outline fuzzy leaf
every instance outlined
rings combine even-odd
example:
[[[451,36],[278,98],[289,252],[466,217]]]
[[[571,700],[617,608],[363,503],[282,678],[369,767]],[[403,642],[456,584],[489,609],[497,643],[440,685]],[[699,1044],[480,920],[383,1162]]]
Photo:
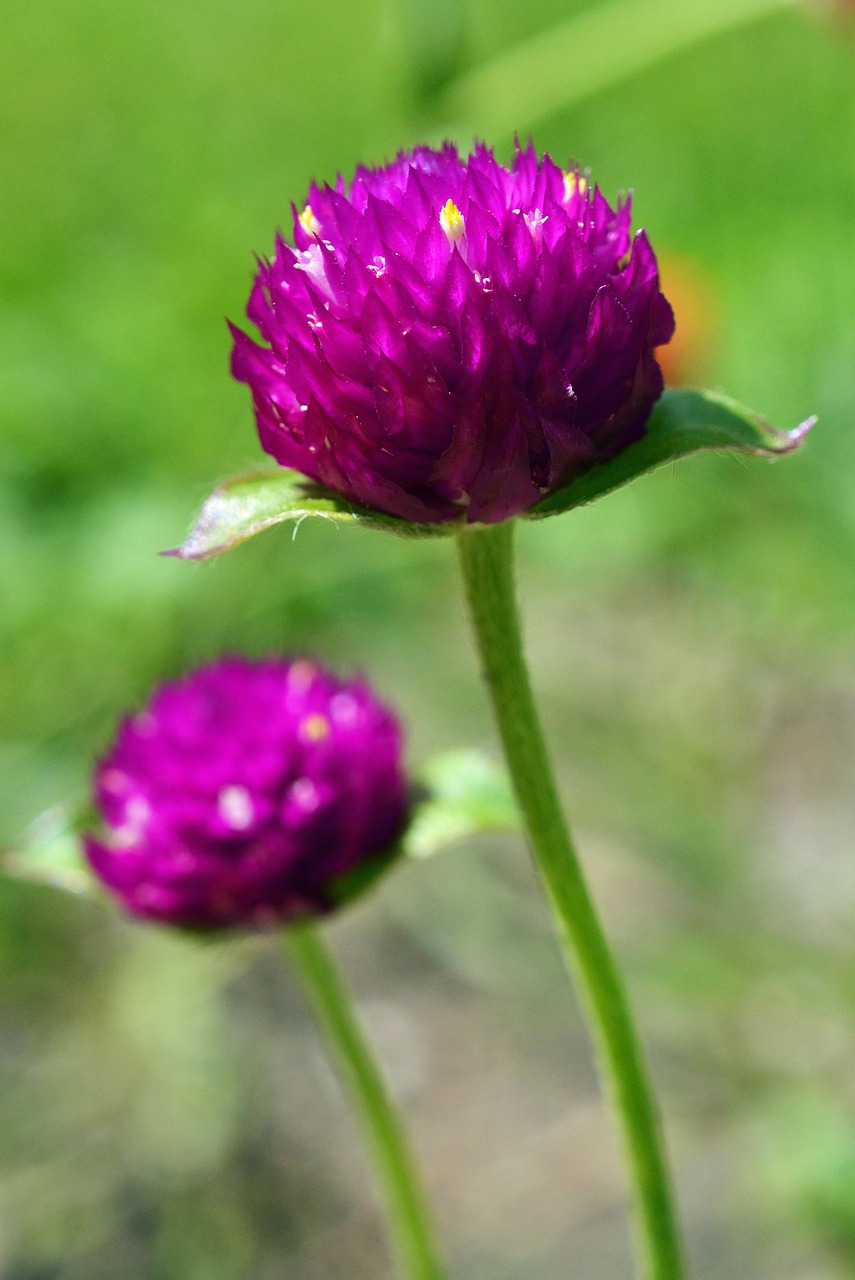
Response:
[[[473,835],[492,832],[520,831],[521,821],[505,772],[493,761],[475,750],[455,750],[431,758],[418,771],[417,780],[423,789],[423,796],[403,837],[404,852],[410,857],[421,858],[430,856],[452,843]]]
[[[56,805],[41,815],[26,831],[19,848],[0,850],[0,873],[76,893],[84,893],[92,890],[95,882],[83,855],[79,834],[80,825],[62,805]]]
[[[399,840],[338,879],[332,887],[331,897],[335,906],[340,908],[373,886],[400,856],[418,859],[430,857],[456,842],[478,834],[520,831],[521,820],[505,774],[499,765],[478,751],[458,749],[431,758],[416,771],[412,814],[408,825]]]
[[[411,538],[447,536],[457,531],[455,523],[419,525],[379,512],[354,505],[341,496],[307,479],[295,471],[280,468],[275,471],[263,471],[234,478],[223,483],[207,498],[183,545],[162,553],[188,560],[203,560],[221,553],[279,523],[314,517],[336,522],[383,530]]]
[[[789,432],[776,429],[750,410],[726,397],[703,391],[676,389],[666,391],[655,406],[643,438],[625,449],[611,461],[595,466],[524,513],[525,517],[535,519],[555,515],[588,503],[664,464],[703,450],[733,450],[770,458],[792,452],[800,445],[815,421],[812,417]]]

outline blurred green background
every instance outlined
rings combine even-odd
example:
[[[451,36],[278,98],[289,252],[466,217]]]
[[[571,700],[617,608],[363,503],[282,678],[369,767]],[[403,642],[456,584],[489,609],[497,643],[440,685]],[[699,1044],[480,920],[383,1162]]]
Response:
[[[595,51],[614,81],[582,97],[573,88],[593,54],[581,36],[592,2],[483,0],[336,0],[322,8],[287,0],[5,1],[0,80],[0,842],[56,801],[75,803],[119,713],[140,703],[156,680],[225,651],[313,651],[342,669],[366,668],[407,719],[412,760],[449,744],[494,742],[465,631],[450,547],[308,525],[269,534],[207,566],[162,560],[214,482],[260,461],[246,389],[229,381],[226,317],[240,319],[254,262],[309,184],[424,138],[485,136],[508,158],[514,124],[562,162],[577,157],[611,197],[630,185],[673,292],[680,332],[671,376],[724,388],[787,428],[814,411],[821,422],[801,454],[778,464],[699,457],[648,478],[587,511],[520,530],[521,583],[535,674],[580,846],[626,972],[659,1087],[695,1276],[715,1280],[836,1280],[855,1275],[855,67],[855,30],[843,10],[789,6],[621,74],[663,3],[640,0]],[[360,1148],[300,994],[269,939],[208,948],[121,922],[108,908],[0,878],[0,1276],[5,1280],[384,1280],[391,1275]],[[611,1126],[600,1105],[585,1031],[569,1000],[541,898],[517,841],[483,841],[397,873],[329,930],[413,1127],[456,1280],[623,1280],[630,1268],[622,1182]],[[455,79],[556,28],[529,60],[462,96]],[[699,20],[710,0],[684,0]],[[541,110],[543,84],[560,88]]]

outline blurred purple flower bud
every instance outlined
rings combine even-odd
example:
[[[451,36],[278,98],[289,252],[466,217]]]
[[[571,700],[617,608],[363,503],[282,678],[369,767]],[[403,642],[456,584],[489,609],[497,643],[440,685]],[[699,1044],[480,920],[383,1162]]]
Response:
[[[593,464],[605,461],[639,438],[663,384],[654,350],[673,336],[673,315],[659,287],[656,259],[643,230],[630,237],[630,200],[613,209],[577,169],[565,172],[531,146],[518,150],[508,170],[482,145],[465,160],[448,143],[440,150],[421,147],[380,169],[358,168],[352,182],[311,188],[303,212],[294,211],[294,248],[278,237],[274,258],[260,264],[246,312],[267,345],[260,345],[234,326],[233,374],[251,387],[262,447],[275,459],[364,506],[422,524],[458,520],[493,523],[525,511]]]
[[[159,921],[200,929],[261,926],[327,910],[336,903],[335,882],[389,848],[400,833],[406,817],[406,782],[401,763],[401,731],[395,718],[363,681],[342,682],[309,661],[266,660],[255,664],[233,656],[159,688],[144,711],[122,723],[113,746],[97,767],[94,794],[106,831],[86,838],[86,852],[94,871],[130,913]]]

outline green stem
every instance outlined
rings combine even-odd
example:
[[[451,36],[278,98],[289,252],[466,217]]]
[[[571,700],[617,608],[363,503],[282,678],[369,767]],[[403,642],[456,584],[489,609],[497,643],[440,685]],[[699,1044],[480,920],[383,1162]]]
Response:
[[[474,121],[480,136],[494,137],[516,131],[523,137],[535,124],[703,40],[796,5],[797,0],[659,0],[608,0],[590,5],[572,17],[520,43],[493,60],[464,74],[448,88],[437,106],[443,120],[459,123],[467,132]]]
[[[364,1134],[386,1202],[388,1227],[401,1276],[411,1280],[442,1280],[443,1270],[435,1250],[420,1181],[399,1119],[355,1013],[349,994],[317,927],[307,922],[290,926],[283,935],[290,956],[301,977],[310,1000],[328,1038]]]
[[[588,890],[566,826],[531,691],[523,652],[520,620],[515,598],[512,547],[513,521],[467,531],[457,537],[460,562],[480,656],[513,784],[528,830],[533,853],[556,918],[566,958],[578,982],[591,1023],[603,1080],[614,1104],[624,1140],[634,1197],[639,1248],[646,1280],[679,1280],[683,1273],[657,1113],[642,1054],[618,972]]]

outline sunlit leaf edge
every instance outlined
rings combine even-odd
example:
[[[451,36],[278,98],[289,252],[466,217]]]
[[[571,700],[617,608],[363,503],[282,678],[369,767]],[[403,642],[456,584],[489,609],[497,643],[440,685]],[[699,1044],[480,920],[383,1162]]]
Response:
[[[406,856],[418,859],[429,857],[450,845],[475,835],[502,832],[518,832],[521,828],[521,820],[505,770],[492,758],[476,749],[452,749],[429,758],[417,771],[416,779],[421,791],[421,799],[414,809],[410,823],[402,839]]]
[[[162,554],[188,560],[204,560],[222,553],[275,525],[288,521],[298,523],[309,517],[390,532],[406,538],[447,537],[458,531],[460,526],[457,522],[417,524],[374,510],[354,505],[341,496],[288,469],[280,468],[275,471],[264,470],[235,477],[218,486],[205,501],[185,540],[179,547],[167,550]]]
[[[84,855],[80,836],[83,830],[91,826],[91,811],[87,808],[76,816],[65,805],[57,804],[40,815],[26,830],[17,847],[0,847],[0,874],[31,883],[44,885],[78,895],[95,892],[97,884]]]
[[[811,417],[790,431],[778,430],[757,414],[730,398],[716,393],[690,389],[672,389],[665,392],[655,406],[643,437],[608,462],[594,466],[562,488],[552,493],[524,514],[524,518],[539,519],[559,514],[591,502],[665,464],[701,451],[736,451],[769,458],[785,455],[797,449],[817,419]]]

